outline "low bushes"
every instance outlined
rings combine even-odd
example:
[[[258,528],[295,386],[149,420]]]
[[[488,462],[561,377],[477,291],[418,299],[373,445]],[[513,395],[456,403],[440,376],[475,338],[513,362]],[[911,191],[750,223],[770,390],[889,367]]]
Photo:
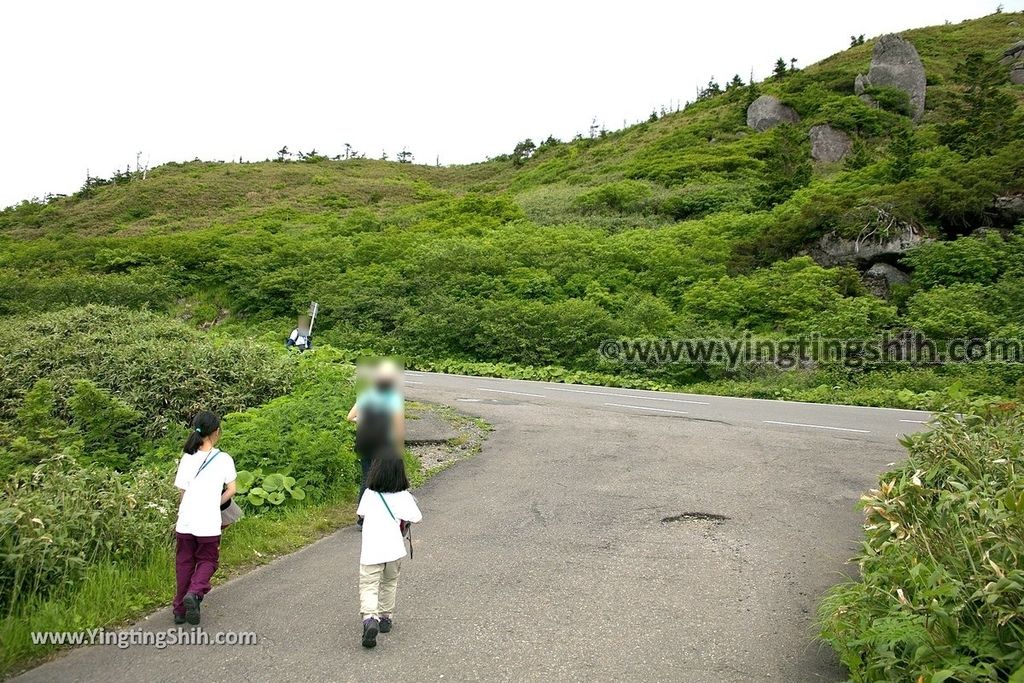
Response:
[[[166,435],[170,425],[184,423],[200,408],[222,413],[242,410],[265,402],[289,391],[295,358],[252,340],[215,340],[178,321],[152,313],[104,306],[86,306],[26,317],[0,320],[0,359],[5,371],[0,377],[0,422],[12,421],[24,397],[41,377],[52,382],[56,392],[58,416],[69,418],[72,408],[68,401],[80,380],[89,380],[144,416],[141,432],[151,438]]]
[[[853,681],[1017,681],[1024,677],[1024,491],[1024,410],[1016,404],[962,407],[963,415],[941,415],[935,430],[906,438],[908,461],[882,476],[879,487],[860,499],[866,515],[865,538],[859,558],[861,581],[839,584],[826,595],[819,609],[821,634],[849,668]]]
[[[79,383],[70,401],[74,418],[69,425],[52,416],[53,386],[42,379],[30,393],[30,400],[19,414],[23,431],[31,425],[40,464],[19,468],[7,478],[0,507],[0,612],[16,604],[73,589],[90,567],[107,561],[134,568],[169,545],[179,497],[172,484],[184,427],[176,426],[167,440],[135,444],[145,452],[123,473],[106,465],[127,460],[117,448],[125,444],[110,440],[110,432],[123,436],[111,420],[130,420],[138,416],[87,381]],[[340,353],[325,347],[296,360],[295,392],[248,411],[229,414],[224,418],[222,448],[233,455],[238,471],[262,469],[260,484],[279,481],[293,503],[352,496],[358,485],[358,468],[351,448],[352,430],[344,417],[354,399],[352,368]],[[239,501],[253,512],[257,506],[239,495]]]
[[[352,367],[341,353],[323,346],[313,353],[303,354],[299,364],[294,392],[252,410],[228,415],[225,420],[222,448],[233,456],[238,470],[260,471],[264,474],[283,474],[293,477],[312,501],[322,500],[331,490],[345,490],[354,493],[359,483],[359,467],[352,449],[353,430],[345,418],[355,399]]]
[[[3,487],[3,501],[0,505],[0,611],[11,609],[19,600],[73,588],[90,566],[106,560],[136,564],[155,547],[169,544],[178,498],[173,486],[173,465],[163,468],[142,469],[123,474],[99,465],[82,466],[69,456],[59,455],[47,460],[34,469],[12,476]]]

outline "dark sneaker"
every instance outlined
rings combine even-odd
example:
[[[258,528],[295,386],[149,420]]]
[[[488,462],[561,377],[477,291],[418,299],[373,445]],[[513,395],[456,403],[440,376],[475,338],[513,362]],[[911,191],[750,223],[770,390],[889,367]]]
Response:
[[[177,625],[183,624],[186,622],[186,618],[184,614],[180,614],[174,613],[174,623]]]
[[[185,615],[185,620],[192,625],[197,625],[200,621],[200,610],[201,596],[194,593],[187,593],[183,600],[184,606],[186,610]]]
[[[363,628],[362,645],[366,648],[372,648],[376,646],[376,638],[379,632],[379,623],[377,619],[373,618],[368,618],[363,621]]]
[[[393,623],[391,617],[381,617],[379,623],[379,632],[383,634],[391,631]]]

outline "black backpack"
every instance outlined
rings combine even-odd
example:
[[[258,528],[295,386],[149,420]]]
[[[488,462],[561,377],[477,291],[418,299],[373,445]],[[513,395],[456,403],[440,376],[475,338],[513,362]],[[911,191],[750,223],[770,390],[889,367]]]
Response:
[[[392,416],[389,411],[378,406],[368,406],[360,410],[357,424],[355,442],[355,449],[361,456],[370,457],[380,449],[389,443],[392,425]]]

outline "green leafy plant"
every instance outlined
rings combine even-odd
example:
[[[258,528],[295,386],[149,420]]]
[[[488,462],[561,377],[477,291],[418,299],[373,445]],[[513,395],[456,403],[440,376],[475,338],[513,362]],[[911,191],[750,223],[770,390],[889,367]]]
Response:
[[[841,584],[828,592],[819,609],[821,634],[849,668],[853,681],[1003,681],[1021,677],[1024,663],[1024,533],[1024,410],[1012,403],[991,405],[984,401],[968,401],[954,392],[934,430],[905,438],[908,461],[881,477],[879,488],[864,495],[860,504],[866,513],[865,538],[859,558],[861,581]]]
[[[238,495],[244,495],[244,501],[256,508],[267,506],[280,506],[289,501],[303,501],[306,497],[305,491],[295,478],[283,473],[270,473],[264,474],[262,470],[258,469],[254,471],[239,471],[236,482]]]

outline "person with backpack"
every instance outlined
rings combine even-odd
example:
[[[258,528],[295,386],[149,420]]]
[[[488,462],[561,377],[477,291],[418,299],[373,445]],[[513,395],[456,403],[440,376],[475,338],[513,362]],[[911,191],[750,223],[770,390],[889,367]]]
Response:
[[[200,604],[211,587],[211,578],[218,567],[223,507],[230,502],[236,491],[236,470],[232,457],[216,448],[221,435],[220,420],[215,414],[204,410],[195,416],[177,470],[175,485],[181,492],[176,529],[176,569],[177,589],[173,604],[174,620],[176,624],[198,624],[200,619]]]
[[[401,370],[397,364],[391,361],[381,361],[373,371],[371,385],[357,396],[356,402],[348,414],[347,419],[356,423],[355,450],[360,459],[361,473],[360,500],[366,488],[367,477],[375,455],[385,449],[390,448],[401,454],[404,450],[404,401],[400,390]],[[357,524],[362,525],[361,516]]]
[[[401,568],[401,560],[407,555],[404,530],[408,524],[420,522],[423,517],[410,490],[403,457],[392,448],[387,448],[377,455],[370,469],[357,512],[364,519],[362,537],[359,580],[360,612],[362,620],[362,645],[367,648],[375,647],[378,633],[388,633],[392,630],[398,580]]]

